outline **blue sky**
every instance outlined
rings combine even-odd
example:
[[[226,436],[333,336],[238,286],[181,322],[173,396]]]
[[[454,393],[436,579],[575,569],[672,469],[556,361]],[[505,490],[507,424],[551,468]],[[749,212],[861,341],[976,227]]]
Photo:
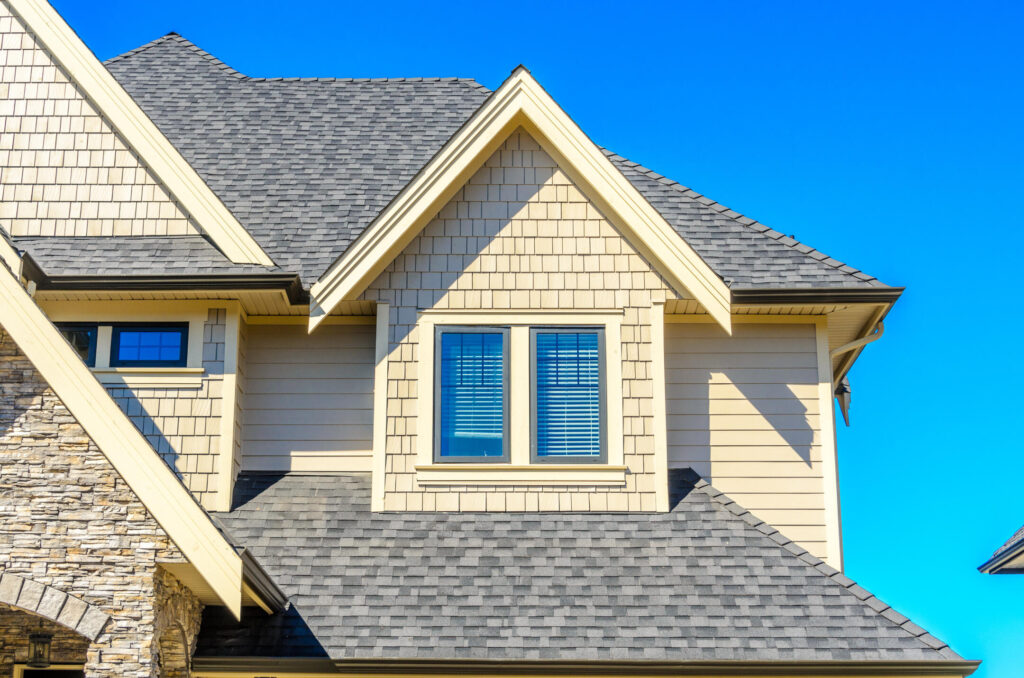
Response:
[[[1023,522],[1024,445],[1017,434],[1024,381],[1020,356],[1021,314],[1012,306],[1024,249],[1024,53],[1020,49],[1024,4],[1017,2],[786,2],[635,3],[644,10],[623,9],[627,3],[447,3],[366,3],[179,0],[175,2],[53,0],[56,6],[100,58],[108,58],[175,30],[244,73],[263,76],[464,76],[495,88],[517,64],[523,62],[596,142],[893,284],[909,288],[888,319],[886,337],[866,350],[854,372],[853,427],[838,432],[847,574],[969,657],[986,660],[976,677],[993,678],[1019,673],[1024,632],[1024,576],[983,577],[974,569]]]

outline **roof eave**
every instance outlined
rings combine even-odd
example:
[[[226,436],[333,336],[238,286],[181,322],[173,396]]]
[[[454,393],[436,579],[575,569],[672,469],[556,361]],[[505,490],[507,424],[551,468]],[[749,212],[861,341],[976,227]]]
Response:
[[[891,676],[969,676],[982,662],[965,660],[845,661],[760,661],[726,660],[693,661],[555,660],[393,659],[386,658],[358,659],[232,657],[194,657],[193,669],[204,674],[244,672],[368,674],[415,675],[513,675],[576,676],[580,675],[631,676]]]
[[[133,291],[234,290],[262,290],[281,289],[285,291],[290,302],[294,304],[308,303],[308,294],[303,290],[299,276],[291,273],[271,273],[265,274],[195,275],[119,276],[92,276],[86,275],[64,276],[45,276],[36,283],[39,290],[86,291]]]
[[[1024,561],[1024,537],[1008,547],[1000,551],[990,559],[977,568],[981,573],[988,574],[1017,574],[1024,573],[1024,566],[1020,567],[1003,567],[1019,557]]]
[[[807,288],[731,288],[732,305],[751,305],[844,304],[862,303],[891,304],[896,302],[904,291],[905,287],[850,287],[846,288],[811,287]]]

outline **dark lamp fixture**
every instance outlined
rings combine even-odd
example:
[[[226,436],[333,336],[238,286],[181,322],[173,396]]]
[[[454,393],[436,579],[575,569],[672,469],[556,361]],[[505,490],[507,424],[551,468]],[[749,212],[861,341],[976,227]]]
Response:
[[[47,668],[51,665],[50,657],[52,634],[39,632],[29,635],[29,656],[25,666],[31,668]]]

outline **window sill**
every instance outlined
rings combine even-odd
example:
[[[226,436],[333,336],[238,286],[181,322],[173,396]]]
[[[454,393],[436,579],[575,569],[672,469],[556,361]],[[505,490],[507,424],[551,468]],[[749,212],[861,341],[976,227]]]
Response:
[[[92,368],[92,371],[103,386],[120,386],[136,388],[201,388],[202,380],[205,375],[205,369],[201,367],[122,367],[118,368]]]
[[[530,465],[466,464],[453,463],[416,466],[416,481],[423,486],[448,485],[473,485],[486,486],[519,485],[527,486],[576,485],[625,486],[628,467],[617,465],[577,464],[542,464]]]

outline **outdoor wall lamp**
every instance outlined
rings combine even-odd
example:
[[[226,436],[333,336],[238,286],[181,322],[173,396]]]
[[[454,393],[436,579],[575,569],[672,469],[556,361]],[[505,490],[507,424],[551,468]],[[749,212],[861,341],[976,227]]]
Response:
[[[39,632],[29,635],[29,656],[25,666],[32,668],[48,668],[51,663],[50,658],[52,634]]]

